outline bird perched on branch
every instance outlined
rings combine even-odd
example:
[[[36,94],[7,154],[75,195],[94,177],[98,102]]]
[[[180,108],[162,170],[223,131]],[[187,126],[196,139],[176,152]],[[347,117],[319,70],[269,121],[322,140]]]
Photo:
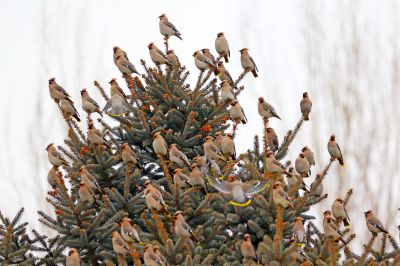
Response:
[[[112,234],[112,244],[114,252],[119,255],[124,255],[124,256],[131,253],[129,246],[124,240],[120,234],[116,231],[115,230]]]
[[[49,171],[47,177],[48,182],[53,189],[56,187],[58,178],[58,173],[57,169],[59,169],[55,166],[52,166]]]
[[[308,161],[310,165],[310,167],[313,166],[315,166],[315,162],[314,155],[311,149],[306,146],[301,149],[303,150],[301,150],[305,157]]]
[[[200,186],[203,190],[203,191],[205,195],[207,191],[203,173],[200,171],[196,163],[193,163],[191,166],[191,171],[189,175],[189,183],[193,186]]]
[[[170,22],[165,14],[163,14],[159,16],[160,21],[159,22],[159,29],[161,34],[167,39],[171,36],[175,36],[182,40],[181,35],[181,34],[174,25]]]
[[[223,80],[221,83],[220,93],[221,97],[221,100],[223,103],[230,102],[236,99],[236,98],[233,91],[231,86],[227,80]]]
[[[227,41],[223,32],[221,32],[217,34],[217,37],[215,41],[215,48],[218,54],[225,59],[225,63],[227,63],[229,62],[230,52],[229,45]]]
[[[283,190],[282,183],[278,181],[273,184],[273,193],[272,198],[275,204],[281,205],[284,208],[289,207],[293,209],[294,209],[294,207],[292,203],[292,201],[285,191]]]
[[[222,61],[219,61],[217,65],[218,67],[218,71],[220,72],[219,77],[220,80],[222,81],[227,80],[230,86],[232,86],[234,85],[234,81],[231,75],[227,69],[225,67]]]
[[[179,60],[176,54],[175,54],[174,50],[168,50],[167,53],[167,57],[168,59],[171,63],[174,68],[179,68],[180,66],[181,65]]]
[[[211,136],[207,136],[203,145],[203,149],[206,156],[207,156],[213,160],[219,160],[226,161],[220,150],[215,144],[213,139]]]
[[[311,112],[312,107],[312,103],[309,97],[307,92],[304,92],[303,95],[303,97],[300,103],[300,107],[302,115],[304,119],[304,120],[308,121],[309,119],[309,115]]]
[[[230,132],[223,137],[223,138],[221,142],[221,150],[223,154],[234,160],[236,159],[236,155],[235,144],[233,140],[233,136]]]
[[[308,177],[308,174],[310,170],[310,166],[309,162],[305,156],[303,152],[302,151],[297,159],[296,157],[295,164],[295,168],[297,173],[299,173],[302,178],[304,177]]]
[[[79,188],[78,193],[79,197],[82,202],[94,203],[95,199],[93,193],[93,192],[90,188],[85,182],[81,181],[80,185],[79,183]]]
[[[131,219],[125,217],[122,219],[121,226],[121,235],[124,240],[129,243],[137,241],[135,242],[141,243],[141,241],[139,235],[137,231],[131,224]]]
[[[154,43],[150,43],[148,46],[151,59],[153,62],[153,63],[157,65],[166,64],[170,66],[172,66],[172,64],[166,55],[159,49],[157,47]]]
[[[255,249],[251,241],[250,234],[246,233],[240,246],[240,251],[243,257],[246,258],[254,260],[257,260],[257,256],[255,250]]]
[[[152,244],[146,244],[144,248],[144,254],[143,256],[145,265],[148,266],[163,266],[165,265],[163,261],[155,252]]]
[[[89,143],[97,145],[103,145],[110,149],[111,149],[110,145],[109,145],[107,140],[104,137],[101,131],[95,128],[93,122],[91,122],[90,124],[89,122],[88,133],[88,139]]]
[[[292,188],[301,189],[307,192],[309,191],[301,176],[295,173],[294,168],[293,166],[292,166],[288,168],[288,171],[286,175],[287,177],[287,181],[288,185]]]
[[[330,155],[333,160],[337,159],[342,167],[344,164],[344,162],[342,154],[339,146],[336,142],[335,139],[335,135],[331,135],[331,136],[328,143],[327,148],[328,146],[328,151]]]
[[[130,105],[127,101],[127,100],[126,96],[124,92],[119,86],[115,78],[114,78],[109,82],[111,85],[110,91],[111,97],[107,102],[104,108],[103,107],[103,111],[110,111],[110,115],[115,116],[120,116],[126,113],[131,110],[132,107]]]
[[[213,55],[208,48],[203,48],[205,49],[201,49],[201,51],[205,57],[206,57],[211,60],[211,62],[215,65],[217,65],[217,63],[214,56]]]
[[[324,230],[324,234],[328,237],[333,237],[334,240],[339,240],[346,244],[342,234],[338,231],[336,226],[334,225],[333,220],[331,217],[327,217],[326,220],[323,225]]]
[[[364,212],[366,221],[366,224],[370,232],[374,234],[377,234],[381,232],[388,234],[388,232],[384,227],[381,221],[373,214],[372,210],[367,210],[369,211]]]
[[[135,73],[135,74],[139,74],[136,68],[126,57],[122,55],[118,55],[116,58],[116,65],[119,70],[122,74],[126,74],[129,75]]]
[[[60,102],[60,108],[66,119],[70,119],[72,115],[79,123],[81,121],[79,115],[79,114],[71,101],[66,99],[61,99]]]
[[[161,253],[160,248],[158,245],[153,245],[153,248],[154,252],[161,260],[166,266],[167,262],[167,261],[164,255]]]
[[[344,204],[344,202],[342,199],[338,198],[333,202],[332,207],[332,211],[333,217],[337,220],[343,221],[344,226],[346,227],[350,226],[349,220],[350,222],[350,220]]]
[[[193,56],[195,59],[195,64],[198,69],[202,71],[204,71],[210,69],[212,70],[215,75],[218,75],[219,73],[217,67],[212,61],[199,51],[196,51],[193,55]]]
[[[114,46],[113,49],[113,58],[115,65],[117,62],[117,57],[119,56],[123,56],[126,60],[130,60],[129,59],[126,52],[119,47],[118,46]]]
[[[230,204],[237,206],[241,206],[241,207],[249,205],[251,202],[251,197],[258,193],[262,192],[264,190],[269,186],[269,182],[265,180],[258,182],[254,184],[247,183],[243,183],[237,180],[235,176],[231,175],[228,177],[227,181],[223,180],[220,180],[213,176],[207,174],[208,183],[220,192],[224,194],[231,195],[231,199]]]
[[[175,228],[175,234],[179,237],[185,238],[189,238],[192,240],[196,242],[199,242],[194,234],[194,233],[190,226],[186,223],[185,219],[182,214],[182,211],[176,211],[174,215],[176,220],[175,221],[175,225],[174,230]]]
[[[215,138],[214,143],[221,152],[222,150],[222,145],[221,147],[223,138],[224,137],[222,133],[218,131],[218,132],[215,133]]]
[[[306,235],[304,226],[303,221],[305,220],[301,217],[296,217],[294,220],[294,225],[292,231],[293,234],[296,238],[298,243],[300,244],[304,244],[305,242],[305,237]]]
[[[130,163],[134,166],[136,166],[138,162],[138,160],[137,156],[128,143],[123,143],[121,146],[122,151],[121,152],[121,156],[124,164],[126,164]]]
[[[265,160],[265,171],[269,174],[278,174],[287,173],[286,170],[285,166],[283,165],[276,159],[273,151],[268,151],[267,153],[267,157]]]
[[[74,248],[70,248],[68,254],[68,256],[66,258],[66,266],[80,266],[81,264],[81,260],[78,252],[77,249]]]
[[[80,167],[79,174],[80,176],[82,181],[93,191],[101,192],[101,189],[98,183],[96,178],[86,169],[85,165],[83,165]]]
[[[156,132],[153,137],[153,139],[152,146],[154,151],[157,155],[166,156],[167,156],[168,151],[168,147],[167,143],[161,134],[161,132]]]
[[[267,144],[270,149],[270,150],[274,152],[278,150],[279,146],[279,141],[277,135],[274,130],[273,128],[270,127],[266,128],[266,130],[267,134],[266,135],[266,140]]]
[[[144,192],[144,196],[146,201],[147,208],[151,210],[164,211],[162,212],[168,213],[166,209],[166,205],[161,193],[156,188],[152,186],[149,180],[147,180],[144,184],[145,188]]]
[[[249,54],[249,50],[248,48],[244,48],[239,51],[241,54],[241,64],[244,70],[247,71],[251,71],[254,77],[258,77],[258,73],[257,75],[258,69],[253,59]]]
[[[229,111],[231,119],[236,123],[241,122],[242,124],[246,124],[247,122],[247,118],[245,114],[243,109],[237,100],[235,98],[230,104],[231,107]]]
[[[103,116],[101,112],[100,108],[97,102],[92,99],[86,89],[85,88],[81,90],[82,105],[82,109],[89,115],[95,112],[99,113],[102,117]]]
[[[176,185],[177,183],[180,189],[184,189],[188,187],[190,184],[190,180],[189,176],[188,176],[181,171],[183,170],[179,168],[175,168],[173,172],[173,180]]]
[[[189,169],[190,167],[190,163],[187,157],[183,152],[178,149],[177,144],[174,143],[170,145],[169,152],[169,157],[170,161],[175,163],[180,166],[187,166]]]
[[[46,148],[46,150],[48,154],[48,159],[51,164],[56,167],[63,165],[67,166],[69,165],[60,152],[55,148],[53,143],[50,143]]]
[[[268,119],[274,117],[280,119],[281,119],[276,112],[274,107],[272,105],[265,101],[263,97],[259,97],[258,102],[258,112],[261,117]]]
[[[70,100],[70,95],[56,82],[54,77],[53,77],[48,80],[49,84],[49,89],[50,97],[57,103],[59,103],[59,101],[64,99],[69,101],[72,103],[73,103],[71,99]]]
[[[112,78],[108,83],[111,85],[110,90],[110,95],[112,96],[116,94],[118,94],[124,97],[125,98],[126,98],[126,94],[125,93],[119,85],[116,79],[117,78]]]

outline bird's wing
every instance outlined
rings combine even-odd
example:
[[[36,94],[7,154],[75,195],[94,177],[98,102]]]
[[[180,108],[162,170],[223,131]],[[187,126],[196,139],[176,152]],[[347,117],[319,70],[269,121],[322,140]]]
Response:
[[[279,195],[281,196],[288,201],[291,202],[291,199],[289,197],[284,191],[280,190],[279,191]]]
[[[261,181],[255,184],[256,185],[251,185],[245,184],[244,188],[243,186],[245,196],[248,197],[250,197],[256,194],[261,192],[267,188],[269,187],[269,182],[265,180],[266,181]]]
[[[270,104],[264,101],[262,105],[264,111],[266,111],[270,113],[275,114],[275,110],[273,106]]]
[[[221,181],[214,177],[209,175],[207,175],[207,177],[209,184],[215,188],[217,190],[222,193],[227,194],[231,194],[232,192],[230,189],[230,185],[225,181]]]
[[[112,104],[112,98],[110,98],[107,102],[103,109],[103,111],[106,111],[111,108]]]
[[[381,222],[378,218],[374,217],[370,219],[369,218],[368,223],[371,225],[377,228],[383,232],[387,232],[385,228],[383,227]]]
[[[343,159],[343,156],[340,148],[338,144],[336,143],[337,148],[339,151],[341,159],[342,157]]]
[[[87,100],[89,102],[95,106],[95,107],[99,108],[99,106],[97,102],[95,101],[90,97],[88,97]]]
[[[165,54],[160,50],[157,48],[156,49],[157,53],[163,57],[164,59],[169,60]]]
[[[65,160],[61,153],[55,150],[51,152],[52,156],[53,156],[61,160],[65,161]]]
[[[198,55],[198,59],[204,63],[214,66],[215,66],[211,60],[205,56],[204,55],[200,55],[199,57]]]
[[[225,73],[229,80],[229,82],[232,82],[233,84],[233,79],[230,73],[225,69],[224,68],[224,73]]]
[[[283,170],[284,168],[284,167],[278,160],[274,159],[272,160],[273,164],[274,164],[282,168]]]
[[[122,94],[124,98],[126,98],[126,94],[124,92],[119,86],[116,86],[116,87],[118,91],[119,93],[120,91],[121,96]]]
[[[180,33],[179,32],[175,26],[170,22],[169,21],[165,21],[164,24],[175,31],[176,33]]]
[[[120,245],[126,249],[129,250],[129,247],[126,242],[122,239],[118,237],[118,238],[115,239],[116,243]]]
[[[185,174],[182,173],[178,176],[183,182],[188,183],[190,182],[190,178]]]
[[[192,234],[193,234],[193,230],[191,229],[190,225],[189,225],[184,221],[183,220],[182,225],[184,228],[186,230]]]
[[[276,133],[272,138],[272,143],[277,147],[279,147],[279,141],[276,135]]]
[[[55,89],[65,95],[69,97],[71,96],[65,91],[67,90],[62,89],[64,88],[59,85],[58,85],[54,87],[56,88]]]
[[[257,65],[255,63],[252,57],[250,55],[249,57],[250,61],[254,64],[256,72],[257,71],[258,71]]]
[[[242,107],[241,106],[241,111],[243,114],[244,118],[246,122],[248,121],[244,111]]]

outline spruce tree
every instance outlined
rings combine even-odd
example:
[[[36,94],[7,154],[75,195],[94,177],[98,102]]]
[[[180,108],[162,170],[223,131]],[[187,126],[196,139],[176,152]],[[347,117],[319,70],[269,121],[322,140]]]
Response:
[[[299,112],[299,121],[282,139],[280,145],[270,141],[269,119],[256,117],[264,127],[263,136],[254,136],[254,147],[243,154],[216,154],[220,157],[205,156],[204,145],[206,139],[218,147],[219,136],[235,139],[237,127],[247,127],[239,121],[232,121],[230,111],[232,100],[221,101],[219,79],[223,73],[215,75],[213,69],[199,71],[196,84],[188,84],[189,71],[181,64],[149,65],[142,59],[140,74],[134,73],[132,66],[126,65],[128,69],[117,82],[127,85],[122,92],[108,94],[106,86],[96,81],[87,91],[94,95],[96,89],[108,104],[116,97],[122,97],[128,103],[121,114],[112,103],[101,114],[89,113],[79,124],[73,111],[63,106],[73,101],[68,98],[54,103],[60,106],[61,114],[68,126],[67,135],[63,145],[55,147],[66,160],[52,165],[48,177],[50,188],[46,200],[54,207],[55,216],[39,211],[39,221],[57,233],[52,239],[33,231],[31,236],[26,233],[26,223],[19,223],[23,209],[11,220],[0,215],[0,262],[4,265],[55,265],[65,262],[71,249],[76,248],[82,265],[144,265],[145,249],[158,248],[167,265],[333,265],[339,263],[345,265],[376,265],[381,262],[393,265],[400,262],[399,247],[390,234],[385,234],[378,249],[372,247],[378,236],[373,234],[363,253],[358,255],[351,251],[349,244],[355,237],[349,228],[341,227],[341,219],[334,220],[343,241],[328,236],[315,225],[314,218],[323,219],[307,214],[311,207],[326,199],[327,195],[319,191],[331,167],[339,167],[333,156],[315,178],[297,174],[289,168],[293,163],[285,161],[288,150],[302,126],[312,115]],[[124,253],[113,249],[112,235],[121,231],[121,223],[125,217],[137,231],[140,239],[122,237]],[[171,143],[185,155],[180,157],[158,154],[154,151],[153,143],[155,135],[162,135],[171,151]],[[147,197],[157,189],[166,203],[158,210],[149,208]],[[245,88],[240,84],[250,71],[246,69],[230,85],[237,100]],[[280,182],[291,203],[288,207],[274,199],[274,187]],[[180,214],[193,231],[189,238],[175,231]],[[294,222],[301,218],[305,226],[305,240],[293,237]],[[197,165],[206,185],[193,185],[189,177]],[[270,155],[282,164],[282,171],[272,171],[266,167]],[[247,192],[245,200],[239,200],[230,193],[235,187]],[[242,249],[245,240],[253,246],[256,254],[248,256]],[[116,46],[113,59],[121,55],[128,59],[128,55]],[[128,161],[123,155],[123,149],[128,149],[134,160]],[[350,200],[352,193],[351,189],[343,196],[344,206]],[[95,141],[87,133],[96,129],[99,138]],[[167,36],[164,40],[165,53],[171,53]],[[313,180],[309,190],[303,184],[303,179]],[[319,171],[313,167],[313,177]],[[224,59],[220,54],[215,62]]]

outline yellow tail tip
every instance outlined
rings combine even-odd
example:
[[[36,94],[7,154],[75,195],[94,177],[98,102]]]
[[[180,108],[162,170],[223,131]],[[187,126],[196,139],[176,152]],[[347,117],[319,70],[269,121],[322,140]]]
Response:
[[[216,177],[220,180],[224,179],[224,176],[222,175],[218,177]]]
[[[250,198],[249,200],[243,203],[240,203],[232,201],[232,200],[228,202],[232,205],[242,207],[248,206],[252,201]]]

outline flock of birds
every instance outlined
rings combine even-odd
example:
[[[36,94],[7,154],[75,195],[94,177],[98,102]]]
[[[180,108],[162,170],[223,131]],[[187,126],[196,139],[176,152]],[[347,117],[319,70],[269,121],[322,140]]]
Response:
[[[266,179],[257,183],[240,181],[231,173],[225,179],[220,168],[221,164],[237,160],[233,134],[217,132],[214,136],[206,136],[203,146],[204,155],[193,158],[191,162],[175,143],[168,145],[161,132],[156,132],[153,137],[152,148],[158,157],[168,159],[171,164],[176,166],[173,172],[173,181],[181,190],[196,185],[203,193],[207,193],[207,183],[218,191],[231,197],[230,203],[236,206],[246,206],[250,204],[252,196],[266,189],[270,184],[270,180]],[[268,149],[264,163],[265,174],[287,177],[287,185],[283,178],[272,183],[272,198],[274,203],[285,208],[294,208],[290,197],[285,190],[288,186],[302,189],[318,197],[323,193],[321,175],[317,173],[316,178],[309,191],[302,179],[309,176],[311,167],[315,165],[314,154],[308,147],[304,147],[295,162],[294,167],[281,164],[274,156],[279,147],[278,138],[273,128],[268,127],[265,132]],[[216,60],[208,48],[194,52],[195,66],[202,71],[210,70],[221,80],[220,89],[221,102],[230,104],[230,117],[237,124],[246,123],[247,119],[232,89],[235,84],[231,76],[220,59],[224,59],[225,63],[229,63],[230,51],[225,35],[221,31],[215,41],[215,48],[219,56]],[[145,246],[143,258],[146,265],[168,265],[167,261],[157,245],[142,243],[138,232],[129,218],[123,218],[120,225],[120,232],[114,231],[112,235],[112,245],[116,254],[123,255],[132,254],[131,244],[135,242]],[[103,111],[113,115],[121,115],[132,110],[126,95],[115,79],[111,79],[110,97],[103,109],[89,95],[86,89],[81,90],[82,108],[88,114],[97,113],[102,116]],[[349,226],[349,218],[343,199],[337,198],[332,205],[332,211],[324,211],[323,226],[326,235],[345,242],[338,227],[342,221],[345,226]],[[79,115],[70,96],[52,77],[49,81],[49,90],[51,98],[56,102],[67,120],[74,118],[80,122]],[[81,179],[78,192],[80,201],[92,204],[96,202],[96,193],[103,193],[95,178],[83,164],[78,173]],[[169,215],[161,192],[147,180],[144,184],[143,196],[149,210]],[[48,174],[48,181],[53,187],[57,186],[59,175],[58,167],[70,165],[52,143],[46,148],[49,162],[53,165]],[[158,66],[164,64],[174,68],[180,68],[180,61],[172,49],[165,54],[152,43],[148,44],[151,60]],[[113,47],[114,63],[123,75],[139,74],[134,65],[130,62],[126,53],[120,47]],[[186,221],[181,211],[177,211],[174,216],[174,227],[176,236],[198,242],[190,226]],[[88,143],[95,147],[104,146],[111,150],[111,145],[100,130],[99,131],[90,119],[87,135]],[[118,147],[123,163],[129,166],[141,167],[137,155],[127,142]],[[159,17],[159,28],[167,43],[169,37],[175,36],[182,40],[180,33],[164,14]],[[258,112],[267,124],[269,118],[280,118],[273,106],[260,97],[258,101]],[[249,54],[249,48],[240,49],[242,67],[247,72],[251,72],[256,78],[258,70],[253,58]],[[365,215],[367,227],[373,233],[388,233],[379,219],[375,217],[372,211],[366,211]],[[333,134],[326,145],[332,161],[336,160],[343,166],[343,156]],[[257,256],[249,234],[245,234],[240,247],[243,257],[253,259]],[[302,217],[297,217],[294,222],[293,235],[298,243],[304,243],[306,235]],[[300,103],[301,112],[304,120],[308,120],[313,105],[306,91]],[[65,262],[67,266],[80,266],[81,260],[77,249],[71,247]]]

